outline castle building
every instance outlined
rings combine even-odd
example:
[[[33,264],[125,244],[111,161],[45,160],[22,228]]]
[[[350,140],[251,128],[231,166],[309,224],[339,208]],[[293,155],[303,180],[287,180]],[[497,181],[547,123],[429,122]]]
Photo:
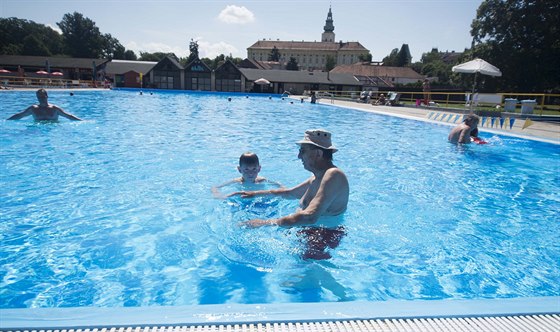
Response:
[[[272,51],[276,47],[280,53],[280,57],[279,61],[284,68],[290,60],[290,58],[295,58],[300,70],[325,70],[329,59],[334,65],[351,64],[356,63],[360,61],[359,57],[368,55],[370,51],[358,42],[351,42],[335,41],[334,25],[333,21],[331,8],[330,7],[320,42],[314,41],[285,41],[259,40],[247,49],[248,54],[247,58],[252,60],[261,61],[268,61]]]

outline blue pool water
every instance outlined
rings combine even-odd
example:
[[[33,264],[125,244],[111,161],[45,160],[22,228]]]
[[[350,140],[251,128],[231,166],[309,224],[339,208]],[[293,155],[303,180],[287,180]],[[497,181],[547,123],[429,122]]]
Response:
[[[560,295],[560,164],[560,146],[482,132],[489,145],[458,146],[447,143],[448,126],[396,118],[329,106],[294,103],[269,96],[160,92],[139,96],[137,91],[68,92],[50,91],[50,101],[87,121],[73,122],[63,119],[55,124],[34,123],[30,118],[0,122],[0,308],[97,306],[106,307],[238,303],[278,303],[408,299],[485,299]],[[239,227],[239,222],[256,217],[267,218],[288,214],[297,207],[297,202],[272,198],[215,200],[209,188],[237,176],[236,166],[239,155],[247,150],[258,153],[262,166],[261,175],[291,187],[311,175],[302,168],[295,143],[307,128],[328,128],[338,149],[334,162],[346,172],[351,185],[350,204],[343,221],[347,233],[328,261],[302,260],[303,249],[296,230],[271,227],[248,229]],[[2,92],[0,118],[5,118],[35,102],[34,92]],[[234,186],[222,191],[241,189]]]

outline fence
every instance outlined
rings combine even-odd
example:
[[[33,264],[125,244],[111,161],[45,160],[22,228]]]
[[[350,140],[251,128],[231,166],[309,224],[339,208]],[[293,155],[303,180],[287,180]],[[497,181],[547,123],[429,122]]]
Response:
[[[89,88],[104,87],[103,82],[98,82],[90,80],[72,80],[50,76],[45,75],[45,77],[30,77],[0,76],[0,85],[5,88]]]
[[[498,93],[494,94],[475,94],[474,102],[471,109],[479,111],[503,111],[506,99],[516,99],[515,108],[509,112],[516,113],[521,113],[521,100],[536,100],[534,115],[560,115],[560,94],[532,93]],[[430,102],[429,106],[434,106],[442,108],[457,109],[463,110],[471,108],[470,101],[471,103],[470,93],[447,92],[431,91],[429,95]],[[401,105],[408,106],[423,106],[424,96],[424,92],[420,91],[374,91],[371,99],[376,101],[381,93],[386,96],[391,92],[397,92],[400,96],[399,101]],[[352,100],[360,102],[360,92],[352,91],[316,91],[318,96],[325,96],[322,98],[329,98],[343,100]]]

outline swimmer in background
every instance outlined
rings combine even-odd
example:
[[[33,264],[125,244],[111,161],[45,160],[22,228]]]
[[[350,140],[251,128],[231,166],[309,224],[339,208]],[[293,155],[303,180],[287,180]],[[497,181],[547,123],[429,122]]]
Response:
[[[71,114],[67,113],[62,109],[55,105],[48,103],[48,95],[46,89],[40,89],[35,93],[40,104],[30,106],[25,110],[19,113],[13,115],[6,120],[17,120],[27,116],[32,115],[35,121],[58,121],[58,117],[62,116],[71,120],[77,121],[81,121],[83,120]]]
[[[240,156],[239,161],[239,165],[237,168],[241,176],[218,186],[215,186],[211,188],[213,194],[215,198],[219,198],[221,199],[229,197],[236,194],[236,193],[225,195],[221,193],[220,189],[229,185],[238,183],[243,184],[261,184],[268,183],[276,185],[279,187],[283,187],[280,184],[272,181],[270,181],[263,177],[258,175],[261,169],[261,168],[258,156],[254,153],[250,152],[246,152]]]
[[[476,135],[478,134],[478,130],[477,126],[479,122],[479,116],[471,114],[465,118],[463,122],[451,130],[448,136],[448,140],[452,143],[461,143],[466,144],[471,142],[471,137],[473,133]]]

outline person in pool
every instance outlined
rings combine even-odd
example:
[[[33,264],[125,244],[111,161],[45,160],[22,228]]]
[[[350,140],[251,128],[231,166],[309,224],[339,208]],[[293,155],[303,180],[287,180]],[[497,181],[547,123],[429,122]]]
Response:
[[[235,193],[244,198],[248,198],[263,195],[278,195],[285,198],[299,199],[299,208],[292,214],[276,219],[254,219],[243,223],[252,228],[271,225],[284,227],[303,226],[296,234],[305,238],[307,246],[303,258],[326,259],[332,257],[325,251],[328,247],[333,249],[337,247],[345,233],[344,229],[340,224],[341,218],[337,218],[346,211],[349,198],[349,184],[345,173],[333,164],[333,155],[337,150],[331,142],[331,133],[322,129],[305,130],[304,138],[296,143],[300,146],[298,156],[301,160],[304,168],[314,174],[309,179],[292,188],[284,188],[256,191],[243,191]]]
[[[271,183],[280,187],[282,186],[278,183],[270,181],[263,177],[258,175],[261,169],[261,167],[258,156],[254,153],[250,152],[246,152],[241,155],[239,159],[239,164],[237,169],[241,175],[241,177],[236,178],[220,185],[211,188],[214,197],[219,198],[226,198],[235,194],[223,195],[220,190],[222,188],[235,183],[248,184]]]
[[[59,116],[62,116],[71,120],[79,121],[83,120],[73,115],[66,112],[58,106],[48,103],[48,95],[46,89],[40,89],[35,93],[40,104],[30,106],[25,110],[19,113],[13,115],[6,120],[15,120],[20,119],[27,116],[32,115],[35,121],[58,121]]]
[[[473,133],[477,136],[478,130],[477,126],[479,122],[479,117],[473,114],[469,114],[463,121],[463,122],[451,130],[448,136],[448,140],[452,143],[461,143],[466,144],[471,142],[471,137]]]

